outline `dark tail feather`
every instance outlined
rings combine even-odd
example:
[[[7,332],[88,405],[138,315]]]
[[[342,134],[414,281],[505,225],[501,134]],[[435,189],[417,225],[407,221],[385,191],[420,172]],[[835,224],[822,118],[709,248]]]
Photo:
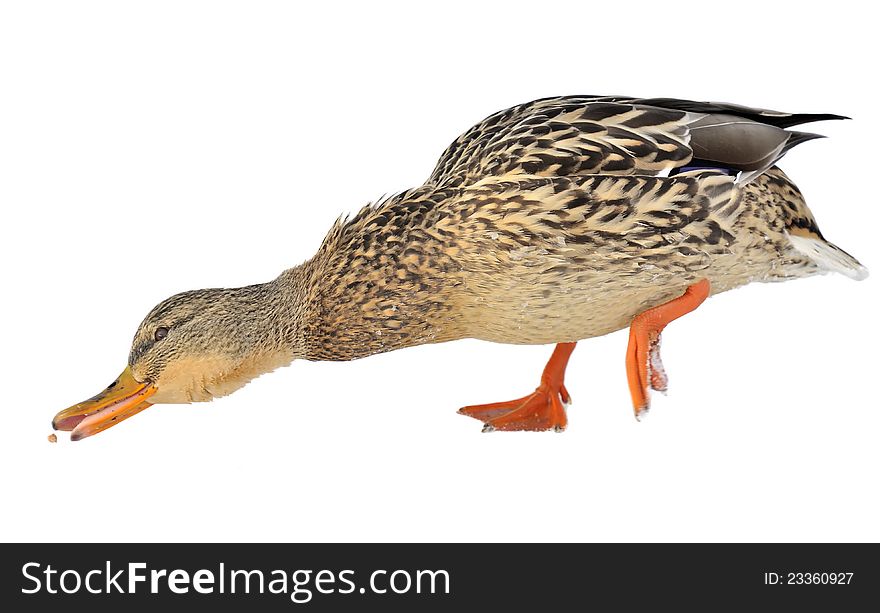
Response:
[[[734,115],[781,128],[785,128],[817,121],[851,119],[848,117],[834,114],[820,113],[808,113],[794,114],[725,103],[701,102],[668,98],[652,98],[650,99],[635,99],[635,103],[648,105],[694,113],[721,114]]]
[[[794,131],[789,131],[790,136],[783,148],[779,156],[780,157],[794,147],[800,144],[808,141],[823,138],[827,138],[823,135],[813,133]]]
[[[783,117],[769,118],[777,120],[771,124],[779,127],[786,128],[812,122],[831,120],[850,120],[851,118],[846,116],[831,114],[820,113],[818,114],[794,114]],[[770,123],[767,117],[761,117],[758,121]]]

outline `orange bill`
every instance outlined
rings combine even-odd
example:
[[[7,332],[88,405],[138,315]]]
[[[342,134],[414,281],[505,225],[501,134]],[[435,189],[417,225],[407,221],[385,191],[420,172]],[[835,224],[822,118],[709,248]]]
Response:
[[[133,376],[130,370],[127,366],[120,376],[103,391],[91,398],[70,407],[58,413],[52,423],[54,430],[71,431],[71,440],[77,441],[102,431],[151,406],[146,400],[155,393],[157,388],[148,382],[138,382]]]

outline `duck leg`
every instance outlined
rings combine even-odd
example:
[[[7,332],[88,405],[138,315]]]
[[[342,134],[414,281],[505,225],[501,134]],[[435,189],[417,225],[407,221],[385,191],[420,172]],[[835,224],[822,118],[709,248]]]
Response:
[[[540,385],[532,394],[515,400],[482,405],[467,406],[457,411],[461,414],[473,417],[484,422],[484,432],[496,430],[512,431],[517,430],[540,431],[552,430],[561,431],[565,429],[567,420],[564,404],[569,404],[572,400],[564,385],[564,375],[567,363],[577,343],[558,343],[543,372]]]
[[[708,297],[710,290],[710,282],[704,279],[686,288],[684,295],[646,311],[635,317],[631,325],[626,361],[627,375],[635,413],[637,419],[647,412],[650,406],[649,395],[649,388],[659,391],[666,391],[668,381],[660,359],[660,335],[665,326],[670,322],[694,310]]]

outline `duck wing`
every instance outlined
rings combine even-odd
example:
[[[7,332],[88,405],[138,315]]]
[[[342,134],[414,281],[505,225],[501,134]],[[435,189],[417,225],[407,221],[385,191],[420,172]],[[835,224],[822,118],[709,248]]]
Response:
[[[698,102],[666,98],[643,99],[611,96],[567,96],[538,100],[506,109],[490,116],[457,138],[441,156],[429,180],[432,184],[443,187],[466,187],[487,179],[517,179],[526,176],[580,176],[598,174],[654,176],[673,174],[689,167],[724,169],[737,176],[736,183],[747,183],[770,168],[793,146],[820,136],[786,129],[800,123],[845,117],[828,114],[793,114],[722,103]]]

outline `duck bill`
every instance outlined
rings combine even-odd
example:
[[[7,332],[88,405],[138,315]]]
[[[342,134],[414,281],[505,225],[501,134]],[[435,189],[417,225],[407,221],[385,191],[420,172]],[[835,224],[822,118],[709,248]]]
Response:
[[[120,376],[103,391],[91,398],[70,407],[58,413],[54,418],[52,423],[54,430],[71,431],[71,440],[77,441],[105,430],[149,407],[151,403],[147,401],[158,389],[150,383],[137,381],[127,366]]]

